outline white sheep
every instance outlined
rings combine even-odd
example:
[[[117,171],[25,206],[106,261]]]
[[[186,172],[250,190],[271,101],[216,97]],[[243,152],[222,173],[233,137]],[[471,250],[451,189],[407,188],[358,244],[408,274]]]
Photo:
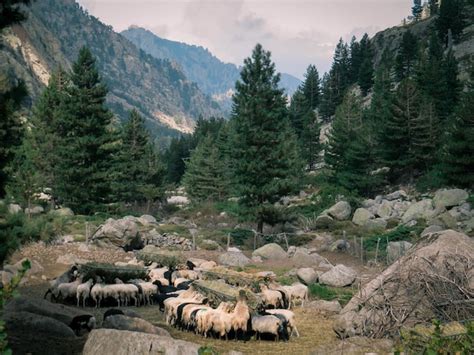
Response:
[[[231,314],[231,320],[232,328],[235,332],[237,337],[239,332],[243,332],[245,334],[247,331],[247,326],[250,316],[249,308],[244,297],[241,295],[239,295],[238,299],[233,312]]]
[[[89,279],[87,282],[80,284],[77,288],[76,293],[77,303],[77,307],[79,307],[79,304],[82,297],[82,306],[85,307],[85,303],[90,294],[93,283],[93,279]]]
[[[271,306],[274,308],[278,308],[284,304],[283,299],[281,292],[275,290],[271,290],[265,285],[260,285],[261,290],[260,294],[262,298],[265,305],[266,306]]]
[[[296,326],[296,318],[294,312],[284,309],[275,309],[271,310],[266,310],[266,314],[267,313],[274,315],[279,315],[284,316],[288,323],[288,327],[290,330],[290,335],[294,334],[292,333],[294,332],[298,338],[300,336]]]
[[[289,306],[294,305],[296,305],[296,301],[301,301],[301,304],[303,308],[304,306],[304,302],[308,300],[308,287],[300,283],[294,283],[293,285],[289,286],[282,286],[282,289],[286,291],[289,296]]]
[[[280,336],[282,321],[274,315],[265,315],[263,316],[253,316],[251,320],[252,329],[255,333],[256,340],[260,339],[261,334],[271,334],[275,335],[275,340],[278,341]]]
[[[66,299],[70,297],[76,297],[76,294],[78,286],[83,282],[79,279],[76,280],[72,282],[64,283],[63,283],[58,286],[56,292],[55,297],[61,297],[62,299]]]

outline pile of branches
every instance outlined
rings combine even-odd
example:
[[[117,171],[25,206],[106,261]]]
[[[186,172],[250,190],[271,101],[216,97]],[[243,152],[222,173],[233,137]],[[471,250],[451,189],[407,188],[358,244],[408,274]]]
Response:
[[[473,276],[473,259],[459,254],[451,254],[444,257],[442,263],[435,263],[425,257],[417,258],[411,261],[412,265],[401,267],[399,272],[394,273],[387,277],[374,294],[365,302],[363,313],[364,318],[363,333],[374,338],[380,338],[399,334],[401,328],[412,327],[418,324],[429,324],[434,318],[443,323],[456,321],[462,323],[474,320],[474,294],[470,280]]]
[[[133,265],[127,266],[117,266],[109,264],[90,262],[90,263],[79,265],[78,268],[83,280],[87,280],[91,278],[95,280],[98,276],[106,283],[111,284],[115,283],[115,279],[118,278],[124,282],[133,279],[142,279],[146,278],[147,274],[147,269],[142,267]]]

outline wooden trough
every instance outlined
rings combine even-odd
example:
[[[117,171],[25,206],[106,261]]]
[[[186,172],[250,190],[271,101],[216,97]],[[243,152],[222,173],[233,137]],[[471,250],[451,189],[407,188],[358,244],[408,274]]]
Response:
[[[220,281],[210,280],[197,280],[192,283],[193,288],[209,299],[209,303],[214,307],[216,307],[222,302],[230,302],[235,303],[237,300],[240,292],[244,292],[246,297],[248,306],[254,310],[258,309],[262,302],[261,298],[251,291],[246,289],[235,287]]]
[[[250,288],[254,292],[260,292],[259,283],[267,283],[272,280],[268,277],[265,277],[253,274],[242,272],[238,272],[231,269],[221,268],[223,267],[218,267],[210,270],[202,271],[203,279],[208,280],[224,280],[227,284],[238,287],[243,287]]]
[[[147,276],[147,269],[143,267],[133,265],[127,266],[117,266],[109,264],[92,262],[90,263],[82,264],[78,266],[79,272],[83,277],[83,280],[87,280],[91,278],[95,279],[98,275],[106,284],[114,284],[117,277],[124,282],[133,279],[145,279]]]
[[[186,260],[182,253],[178,252],[167,251],[161,250],[152,251],[144,250],[137,253],[137,259],[145,262],[146,263],[150,263],[155,262],[161,266],[165,266],[170,268],[174,268],[180,264],[185,264]]]

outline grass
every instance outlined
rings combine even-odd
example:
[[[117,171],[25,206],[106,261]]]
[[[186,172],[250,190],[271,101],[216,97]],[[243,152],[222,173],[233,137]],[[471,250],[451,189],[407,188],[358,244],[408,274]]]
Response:
[[[161,234],[171,234],[175,233],[179,235],[180,236],[186,237],[190,237],[190,233],[188,228],[181,226],[173,224],[163,224],[156,227],[157,232]]]
[[[329,301],[338,300],[341,304],[343,306],[348,303],[351,298],[352,298],[354,293],[352,289],[348,288],[336,288],[330,287],[323,285],[317,284],[313,284],[309,286],[309,292],[312,297],[323,300]]]

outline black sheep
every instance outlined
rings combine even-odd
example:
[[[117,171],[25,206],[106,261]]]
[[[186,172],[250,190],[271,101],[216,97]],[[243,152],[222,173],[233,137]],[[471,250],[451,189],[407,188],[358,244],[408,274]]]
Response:
[[[75,317],[74,317],[69,325],[69,326],[74,332],[77,336],[81,336],[82,335],[84,330],[90,331],[95,328],[96,324],[96,320],[94,316],[90,315],[80,315]]]
[[[103,320],[104,322],[106,318],[113,315],[124,315],[124,312],[122,310],[114,308],[110,309],[109,309],[104,313]]]

